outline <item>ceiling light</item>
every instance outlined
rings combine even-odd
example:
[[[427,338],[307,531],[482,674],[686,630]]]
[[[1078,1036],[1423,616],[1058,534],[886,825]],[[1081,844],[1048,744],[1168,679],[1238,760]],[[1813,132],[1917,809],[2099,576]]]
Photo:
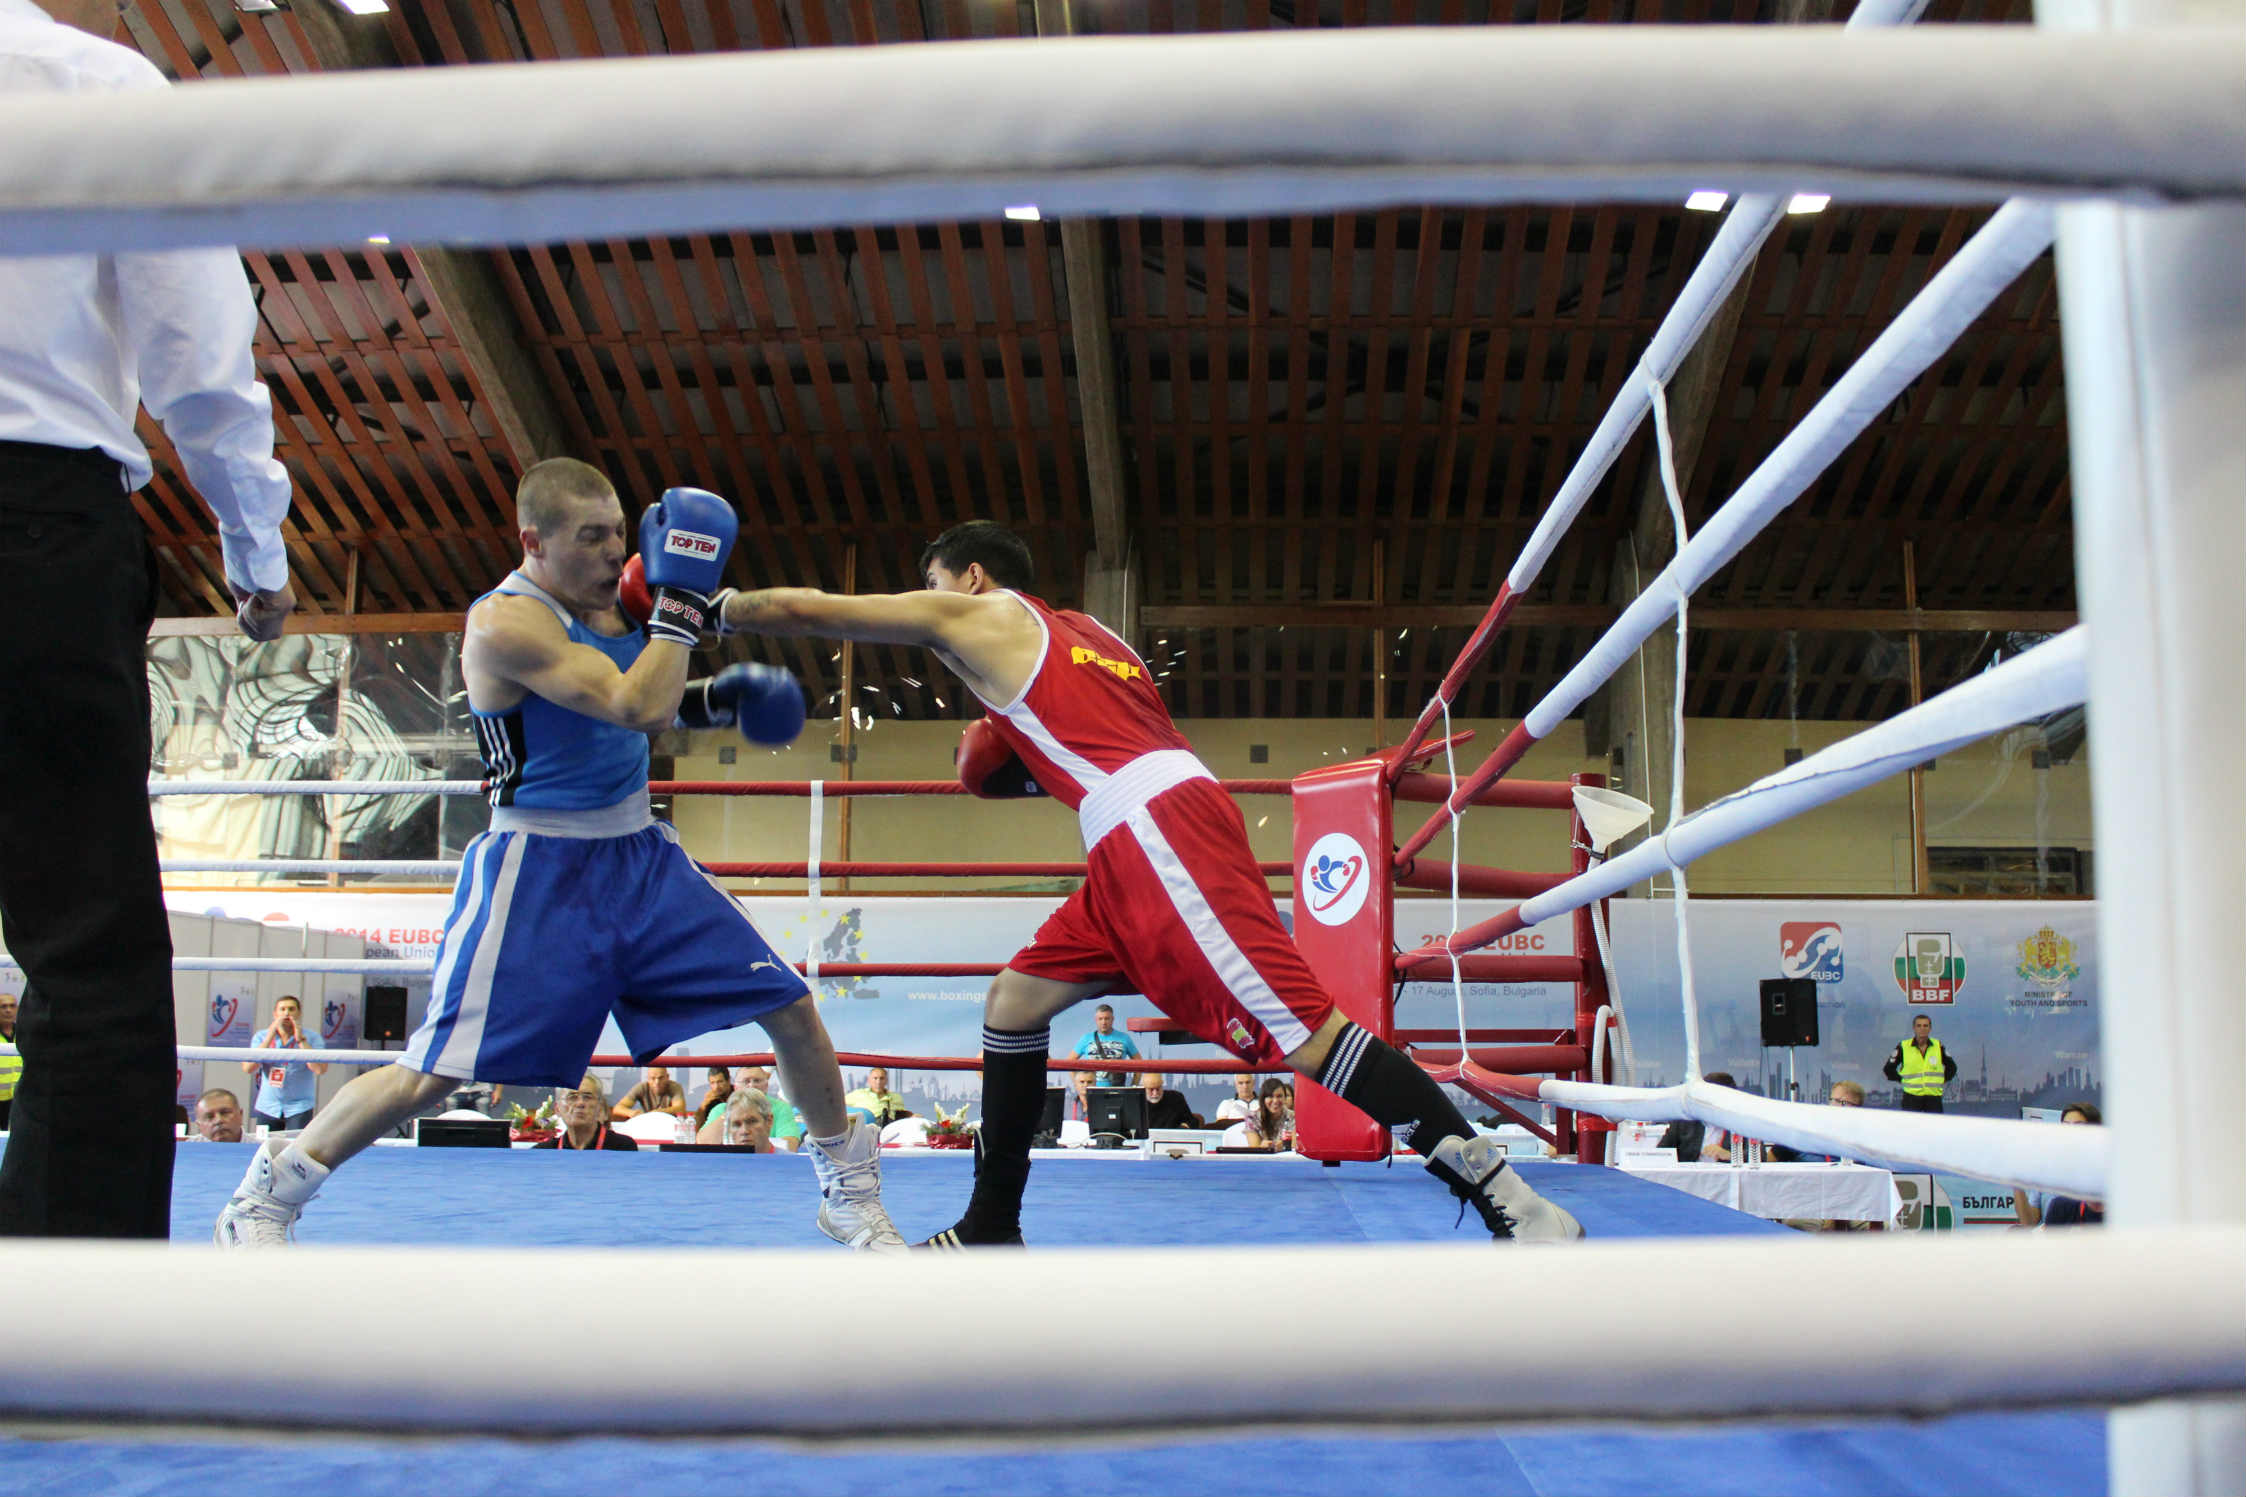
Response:
[[[1728,201],[1728,193],[1720,190],[1699,190],[1690,194],[1684,203],[1687,210],[1703,212],[1720,212]]]
[[[342,9],[352,14],[363,16],[388,13],[390,7],[386,0],[337,0]]]
[[[1034,204],[1007,205],[1003,211],[1004,217],[1010,220],[1029,222],[1039,222],[1042,216],[1039,208]]]
[[[1786,210],[1790,214],[1811,214],[1824,211],[1831,201],[1830,194],[1796,193],[1789,199]]]
[[[392,240],[389,235],[368,235],[365,242],[370,245],[377,246],[391,246]]]

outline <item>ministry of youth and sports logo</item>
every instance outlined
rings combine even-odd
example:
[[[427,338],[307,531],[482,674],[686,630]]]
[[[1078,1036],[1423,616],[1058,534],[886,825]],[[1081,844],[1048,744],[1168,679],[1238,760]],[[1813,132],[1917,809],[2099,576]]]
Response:
[[[1342,832],[1331,832],[1317,839],[1302,863],[1303,902],[1314,919],[1327,926],[1340,926],[1349,922],[1362,909],[1373,881],[1364,848],[1353,838]]]
[[[1787,978],[1808,978],[1820,984],[1839,983],[1844,975],[1842,928],[1836,921],[1782,921],[1779,932],[1781,975]]]

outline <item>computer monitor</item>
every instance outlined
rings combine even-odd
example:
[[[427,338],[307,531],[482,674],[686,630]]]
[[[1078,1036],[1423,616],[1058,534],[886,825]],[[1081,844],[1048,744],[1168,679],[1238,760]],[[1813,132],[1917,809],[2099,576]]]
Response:
[[[1133,1140],[1146,1138],[1147,1118],[1145,1091],[1138,1087],[1094,1087],[1089,1090],[1088,1114],[1089,1130],[1095,1140],[1107,1135]]]
[[[415,1141],[419,1147],[470,1147],[509,1148],[511,1142],[510,1125],[504,1120],[423,1117],[416,1120]]]
[[[1040,1118],[1035,1131],[1037,1135],[1058,1135],[1064,1118],[1066,1091],[1060,1087],[1047,1087]]]

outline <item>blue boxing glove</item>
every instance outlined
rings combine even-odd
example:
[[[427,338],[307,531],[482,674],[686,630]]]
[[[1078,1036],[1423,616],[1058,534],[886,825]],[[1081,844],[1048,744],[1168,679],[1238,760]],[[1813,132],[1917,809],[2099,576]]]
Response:
[[[725,562],[738,531],[738,521],[728,501],[712,492],[695,488],[671,487],[644,513],[640,527],[640,556],[653,607],[645,626],[649,639],[669,639],[694,647],[710,626],[713,611],[710,597],[722,580]]]
[[[770,747],[791,744],[805,727],[806,711],[803,693],[794,675],[782,667],[756,663],[737,663],[726,667],[715,676],[688,683],[674,725],[686,728],[737,727],[747,740]]]

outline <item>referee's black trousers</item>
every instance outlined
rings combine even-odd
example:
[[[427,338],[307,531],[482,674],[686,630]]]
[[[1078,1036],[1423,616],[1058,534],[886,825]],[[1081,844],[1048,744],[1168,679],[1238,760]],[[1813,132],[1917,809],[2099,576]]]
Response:
[[[25,1061],[0,1172],[0,1235],[160,1237],[168,1236],[177,1058],[169,930],[146,791],[152,747],[144,645],[156,598],[153,557],[116,463],[98,452],[0,441],[0,935],[26,975],[16,1034]]]

